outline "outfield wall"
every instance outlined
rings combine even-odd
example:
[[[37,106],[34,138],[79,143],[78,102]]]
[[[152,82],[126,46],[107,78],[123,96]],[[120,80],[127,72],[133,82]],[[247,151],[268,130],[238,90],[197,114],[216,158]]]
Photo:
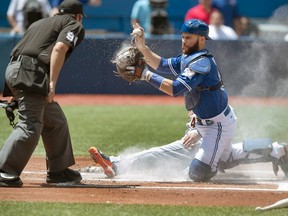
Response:
[[[287,59],[288,53],[288,43],[275,41],[271,42],[265,41],[245,41],[208,41],[208,47],[215,57],[223,76],[224,83],[230,95],[257,96],[277,96],[288,97],[288,63]],[[129,42],[125,38],[106,35],[100,36],[87,36],[82,44],[78,47],[65,64],[59,78],[57,89],[57,93],[106,94],[162,94],[144,81],[131,84],[131,85],[117,77],[115,77],[113,71],[115,68],[111,61],[117,49],[120,49],[122,42]],[[147,40],[147,44],[155,51],[164,57],[177,56],[181,51],[181,38],[171,36],[164,39],[156,38]],[[0,43],[1,50],[0,57],[0,91],[3,89],[5,68],[9,60],[8,56],[18,38],[0,36]]]

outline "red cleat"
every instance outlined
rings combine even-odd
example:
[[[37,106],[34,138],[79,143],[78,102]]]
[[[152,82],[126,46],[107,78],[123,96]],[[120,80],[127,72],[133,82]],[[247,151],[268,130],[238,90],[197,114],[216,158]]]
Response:
[[[90,156],[94,161],[94,162],[98,164],[103,168],[104,172],[107,177],[112,178],[116,175],[115,172],[112,167],[112,164],[108,158],[100,151],[95,147],[90,147],[89,151],[90,155]]]

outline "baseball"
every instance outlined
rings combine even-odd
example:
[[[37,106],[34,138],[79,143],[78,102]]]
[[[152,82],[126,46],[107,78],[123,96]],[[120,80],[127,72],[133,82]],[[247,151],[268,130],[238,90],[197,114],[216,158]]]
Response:
[[[142,31],[138,28],[137,28],[133,30],[132,34],[133,36],[138,35],[140,38],[142,34]]]

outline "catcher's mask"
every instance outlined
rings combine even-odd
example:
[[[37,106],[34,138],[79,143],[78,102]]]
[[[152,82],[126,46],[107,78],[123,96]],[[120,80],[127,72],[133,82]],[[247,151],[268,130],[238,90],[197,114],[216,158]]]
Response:
[[[185,22],[184,23],[181,28],[181,32],[183,33],[198,34],[196,35],[206,36],[204,37],[208,40],[212,40],[211,39],[208,35],[209,33],[209,29],[208,25],[204,22],[200,20],[196,19],[192,19]]]

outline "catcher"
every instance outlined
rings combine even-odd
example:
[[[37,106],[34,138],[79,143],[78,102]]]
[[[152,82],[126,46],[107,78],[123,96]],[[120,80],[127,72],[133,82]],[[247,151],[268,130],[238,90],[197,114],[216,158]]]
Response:
[[[193,181],[202,182],[208,181],[216,175],[220,164],[223,169],[229,168],[233,166],[232,162],[238,160],[237,155],[233,150],[231,142],[236,132],[237,123],[237,119],[232,107],[229,105],[227,93],[223,85],[222,77],[213,55],[206,49],[206,41],[210,40],[209,36],[209,26],[201,20],[194,19],[184,22],[181,28],[182,36],[182,55],[166,59],[161,57],[152,51],[145,43],[145,37],[143,28],[136,24],[132,33],[135,39],[135,44],[142,53],[146,63],[156,72],[148,71],[147,67],[138,67],[138,60],[130,61],[125,65],[123,59],[130,59],[134,56],[142,56],[133,54],[125,58],[118,54],[115,61],[118,73],[121,77],[125,78],[127,74],[134,74],[134,78],[127,81],[145,80],[153,86],[163,92],[171,96],[175,96],[184,95],[185,106],[187,110],[193,112],[196,120],[195,129],[202,140],[198,150],[190,163],[188,174]],[[271,147],[271,142],[265,141],[260,144],[257,142],[247,142],[243,145],[242,152],[251,153],[257,151],[261,152],[261,155],[267,155],[266,160],[270,159]],[[274,157],[280,165],[286,176],[288,176],[288,167],[286,154],[287,150],[282,146],[278,144],[274,149],[279,149]],[[160,73],[165,74],[172,74],[176,76],[175,80],[168,79],[160,75]],[[101,156],[97,151],[92,152],[92,156]],[[278,165],[273,167],[276,173]],[[117,64],[121,66],[119,71]],[[132,66],[129,62],[133,62]],[[119,61],[117,60],[118,55]]]

